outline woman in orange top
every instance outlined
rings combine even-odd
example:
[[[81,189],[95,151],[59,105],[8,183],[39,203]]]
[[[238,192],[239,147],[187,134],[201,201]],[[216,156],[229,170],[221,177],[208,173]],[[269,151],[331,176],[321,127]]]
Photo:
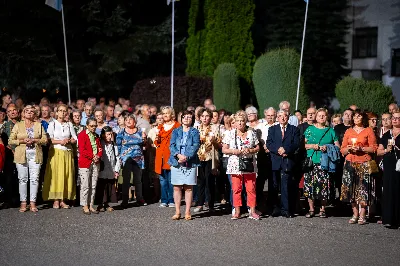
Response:
[[[155,172],[160,175],[161,195],[161,202],[160,207],[169,207],[173,208],[175,207],[173,195],[173,186],[171,183],[171,173],[170,166],[168,162],[170,155],[170,148],[169,150],[171,135],[172,137],[172,131],[181,125],[175,121],[175,113],[173,108],[169,106],[161,108],[161,112],[163,116],[164,123],[158,126],[157,135],[155,139],[154,144],[156,147],[155,168]]]
[[[370,177],[371,169],[371,156],[376,152],[377,146],[377,141],[373,129],[368,126],[368,116],[363,112],[359,110],[355,110],[353,118],[353,126],[347,130],[344,136],[341,148],[341,152],[345,158],[345,163],[342,180],[342,185],[341,200],[345,202],[352,202],[353,216],[349,221],[350,225],[357,223],[362,225],[366,223],[366,207],[371,197],[371,181]],[[361,208],[360,214],[359,211],[358,204]]]

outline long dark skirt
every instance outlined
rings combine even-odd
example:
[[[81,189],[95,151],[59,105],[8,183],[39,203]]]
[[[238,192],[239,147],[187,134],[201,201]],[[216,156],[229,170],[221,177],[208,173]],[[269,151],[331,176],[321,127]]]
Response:
[[[364,202],[365,204],[370,205],[370,201],[374,198],[374,194],[371,183],[371,178],[369,172],[370,168],[368,162],[362,163],[357,163],[346,161],[344,166],[342,183],[341,196],[341,201],[346,202],[357,203]]]
[[[329,200],[330,194],[330,174],[322,169],[319,164],[314,166],[310,172],[304,174],[304,196],[310,199],[315,200]]]

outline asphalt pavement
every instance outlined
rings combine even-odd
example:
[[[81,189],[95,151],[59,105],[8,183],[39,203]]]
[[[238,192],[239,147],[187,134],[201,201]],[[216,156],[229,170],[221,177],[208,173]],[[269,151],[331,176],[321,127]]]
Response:
[[[349,217],[331,217],[324,219],[316,217],[311,219],[300,217],[289,219],[281,217],[275,218],[270,217],[257,221],[245,218],[234,221],[230,220],[230,215],[221,211],[210,214],[206,212],[196,215],[192,221],[172,221],[171,216],[175,213],[173,208],[160,208],[155,204],[147,206],[87,216],[82,214],[81,208],[73,208],[69,210],[42,209],[37,213],[19,213],[17,209],[0,210],[0,265],[119,265],[158,265],[162,266],[177,265],[347,265],[400,265],[400,230],[387,229],[375,223],[364,225],[351,225],[347,223]]]

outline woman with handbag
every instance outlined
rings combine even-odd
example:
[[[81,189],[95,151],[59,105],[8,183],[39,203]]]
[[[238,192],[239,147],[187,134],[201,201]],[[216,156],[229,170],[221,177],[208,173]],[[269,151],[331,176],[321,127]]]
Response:
[[[321,207],[319,217],[326,218],[325,207],[330,194],[330,174],[328,171],[321,168],[321,159],[322,153],[327,153],[327,146],[325,145],[334,144],[339,148],[340,146],[334,130],[326,125],[328,114],[326,109],[320,108],[316,114],[316,123],[308,127],[304,133],[305,139],[305,147],[307,151],[307,161],[311,159],[312,163],[311,169],[308,169],[304,176],[304,195],[308,200],[310,210],[306,215],[307,218],[313,218],[315,213],[314,208],[314,200],[321,200]]]
[[[240,218],[240,208],[242,205],[242,193],[243,183],[245,183],[247,195],[247,205],[250,209],[249,218],[256,220],[260,220],[260,216],[256,213],[256,190],[255,186],[256,182],[256,172],[254,167],[255,163],[255,155],[259,149],[257,136],[253,130],[246,130],[247,114],[243,111],[238,111],[235,116],[235,123],[236,129],[230,131],[224,136],[223,143],[222,153],[229,155],[229,158],[227,168],[227,174],[231,174],[233,197],[233,206],[235,207],[235,211],[231,219],[235,220]]]
[[[195,184],[196,186],[196,171],[198,166],[200,165],[197,153],[200,145],[200,136],[198,130],[192,127],[193,115],[190,111],[184,111],[181,116],[182,126],[173,131],[170,143],[170,148],[171,154],[168,162],[171,166],[171,182],[174,187],[174,197],[176,213],[172,218],[173,220],[177,220],[181,219],[180,208],[181,206],[182,190],[183,189],[185,193],[186,210],[185,211],[185,220],[191,220],[190,209],[193,197],[192,189]]]
[[[354,110],[353,123],[352,127],[347,130],[344,136],[341,148],[341,152],[345,158],[345,162],[342,180],[341,197],[341,201],[352,203],[353,215],[349,222],[351,224],[358,224],[363,225],[367,223],[366,218],[366,207],[368,206],[371,199],[371,174],[377,171],[376,163],[372,159],[371,155],[375,154],[377,147],[377,143],[374,131],[368,125],[368,116],[360,110]],[[361,210],[359,213],[359,206]]]
[[[383,156],[383,187],[382,210],[382,224],[389,228],[396,229],[400,227],[400,160],[400,137],[398,137],[400,134],[400,112],[396,111],[391,118],[392,121],[393,129],[384,133],[380,141],[379,147],[377,152],[379,156]]]
[[[221,146],[220,145],[221,140],[220,133],[221,133],[219,125],[211,125],[212,111],[206,108],[204,108],[199,111],[201,124],[197,128],[200,133],[200,138],[201,144],[198,153],[200,164],[198,171],[198,191],[199,195],[198,197],[197,206],[194,210],[194,212],[199,212],[203,210],[203,206],[207,197],[210,212],[214,210],[215,192],[215,179],[218,174],[219,160],[218,150]]]

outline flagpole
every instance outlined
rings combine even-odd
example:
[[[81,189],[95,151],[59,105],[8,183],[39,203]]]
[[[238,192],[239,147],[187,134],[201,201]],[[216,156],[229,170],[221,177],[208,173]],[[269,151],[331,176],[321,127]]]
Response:
[[[171,107],[173,107],[173,103],[174,85],[174,43],[175,35],[174,37],[175,19],[175,0],[172,0],[172,50],[171,69]]]
[[[70,86],[69,73],[68,60],[67,51],[66,34],[65,27],[64,10],[63,5],[61,5],[62,17],[63,30],[64,40],[65,59],[66,65],[67,83],[68,89],[68,100],[69,106],[71,103]]]
[[[304,48],[305,38],[307,22],[308,13],[309,1],[311,0],[305,0],[306,2],[306,7],[305,16],[303,33],[302,42],[301,53],[300,60],[300,64],[299,71],[297,88],[296,103],[296,110],[298,110],[298,106],[300,89],[301,75],[302,69],[302,65]]]

